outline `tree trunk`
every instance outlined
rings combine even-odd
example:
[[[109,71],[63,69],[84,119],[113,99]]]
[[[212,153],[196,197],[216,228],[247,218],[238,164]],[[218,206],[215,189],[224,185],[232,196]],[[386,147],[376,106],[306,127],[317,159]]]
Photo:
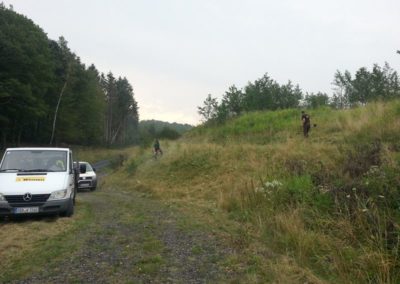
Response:
[[[55,112],[54,118],[53,120],[52,133],[50,141],[50,143],[48,144],[52,145],[55,131],[57,117],[60,104],[61,100],[61,99],[66,88],[69,76],[69,74],[67,74],[67,77],[62,89],[59,96],[58,101]]]
[[[114,143],[121,128],[122,124],[123,123],[120,123],[117,129],[115,134],[114,135],[111,140],[111,144],[113,144]]]

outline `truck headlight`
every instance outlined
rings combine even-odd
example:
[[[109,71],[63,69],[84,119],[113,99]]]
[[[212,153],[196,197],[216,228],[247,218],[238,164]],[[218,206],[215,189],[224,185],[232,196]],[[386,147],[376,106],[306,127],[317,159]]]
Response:
[[[50,200],[57,200],[66,198],[67,193],[67,189],[62,189],[64,190],[60,190],[52,192],[49,198],[47,199]]]
[[[0,193],[0,201],[6,201],[6,200],[3,194]]]

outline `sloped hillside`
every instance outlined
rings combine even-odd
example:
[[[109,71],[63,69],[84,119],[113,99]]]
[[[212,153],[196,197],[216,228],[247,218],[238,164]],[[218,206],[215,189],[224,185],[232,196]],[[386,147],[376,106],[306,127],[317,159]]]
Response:
[[[156,197],[179,205],[182,209],[192,213],[215,229],[236,251],[227,267],[244,276],[242,281],[255,282],[362,283],[395,283],[400,281],[399,257],[400,159],[400,101],[388,103],[376,103],[355,109],[335,110],[324,108],[309,111],[313,127],[307,139],[301,136],[300,110],[250,113],[229,121],[225,125],[201,126],[192,130],[183,138],[175,142],[160,141],[165,154],[159,159],[153,160],[149,149],[142,149],[140,154],[128,160],[124,169],[116,177],[128,188],[150,192]]]

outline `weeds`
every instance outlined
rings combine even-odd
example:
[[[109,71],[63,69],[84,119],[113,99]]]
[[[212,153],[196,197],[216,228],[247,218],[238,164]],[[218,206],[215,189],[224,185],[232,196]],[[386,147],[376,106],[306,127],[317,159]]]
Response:
[[[336,111],[325,108],[311,111],[312,121],[318,124],[306,141],[300,131],[299,110],[248,113],[223,125],[198,127],[192,131],[181,142],[169,144],[169,153],[155,167],[134,162],[127,165],[127,171],[135,172],[138,178],[151,186],[148,190],[156,191],[161,198],[179,200],[184,204],[188,203],[206,207],[207,212],[215,212],[214,205],[244,229],[232,231],[229,241],[238,251],[253,252],[262,247],[272,251],[274,259],[264,258],[266,265],[262,265],[262,261],[248,258],[246,264],[251,265],[248,278],[254,281],[328,283],[400,283],[399,249],[400,237],[400,170],[400,121],[399,116],[400,102],[389,104],[370,104],[363,108]],[[218,214],[207,214],[205,218],[211,219]],[[256,242],[260,246],[256,249],[251,245]],[[241,262],[238,256],[236,262]]]

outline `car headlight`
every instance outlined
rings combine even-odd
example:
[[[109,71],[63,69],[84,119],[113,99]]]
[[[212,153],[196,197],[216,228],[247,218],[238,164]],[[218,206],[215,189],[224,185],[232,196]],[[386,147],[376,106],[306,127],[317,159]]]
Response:
[[[67,193],[67,189],[63,189],[65,190],[60,190],[52,192],[48,200],[57,200],[66,198]]]
[[[0,201],[6,201],[6,200],[3,194],[0,193]]]

